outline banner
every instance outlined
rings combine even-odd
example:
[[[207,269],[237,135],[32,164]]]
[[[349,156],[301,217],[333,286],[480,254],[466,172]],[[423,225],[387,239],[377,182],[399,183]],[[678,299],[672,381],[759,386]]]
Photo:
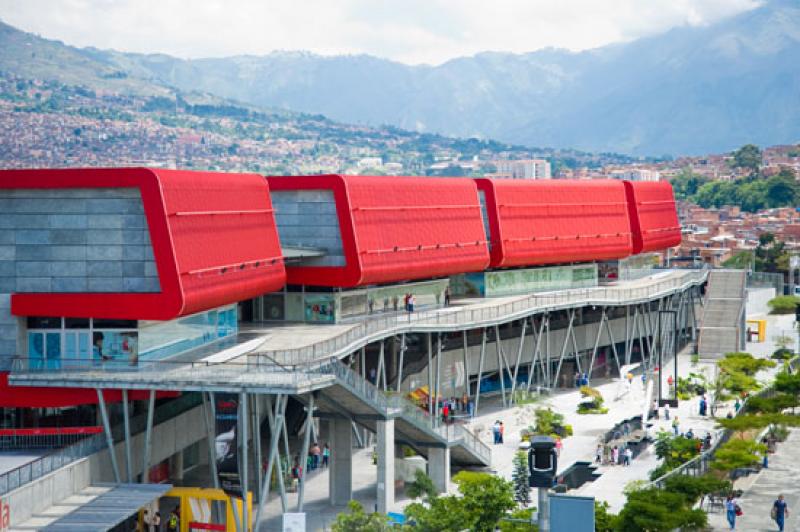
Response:
[[[215,395],[216,420],[215,457],[220,488],[230,496],[243,498],[238,456],[238,421],[239,399],[238,394],[219,393]]]

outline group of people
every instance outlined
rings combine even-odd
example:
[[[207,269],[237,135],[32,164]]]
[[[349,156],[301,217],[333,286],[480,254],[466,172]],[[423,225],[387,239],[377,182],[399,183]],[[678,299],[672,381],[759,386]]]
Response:
[[[589,382],[588,373],[583,373],[575,372],[574,377],[574,384],[575,388],[579,388],[582,386],[588,386]]]
[[[328,442],[322,448],[316,441],[309,448],[308,454],[306,458],[306,470],[310,472],[320,468],[327,468],[329,464],[331,452]],[[303,474],[303,469],[300,463],[300,457],[298,453],[294,459],[293,465],[290,471],[290,475],[293,480],[299,480]]]
[[[615,465],[630,466],[634,456],[632,449],[626,445],[619,446],[615,445],[609,449],[606,463],[610,465]],[[598,444],[595,454],[595,462],[603,465],[606,448],[603,444]]]
[[[161,513],[157,510],[152,516],[147,509],[144,509],[142,517],[142,522],[144,526],[143,532],[162,532],[162,524]],[[175,508],[169,515],[166,524],[166,532],[178,532],[180,525],[179,509]]]
[[[471,418],[473,414],[473,404],[466,394],[460,398],[453,396],[449,398],[445,398],[439,397],[437,403],[440,412],[444,423],[448,423],[452,421],[458,413],[466,414]]]
[[[504,444],[504,426],[502,421],[496,420],[492,428],[494,444]]]

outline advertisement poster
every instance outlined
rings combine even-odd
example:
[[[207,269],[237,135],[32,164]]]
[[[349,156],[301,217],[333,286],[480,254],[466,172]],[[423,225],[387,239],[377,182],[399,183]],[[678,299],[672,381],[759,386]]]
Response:
[[[322,322],[333,323],[335,320],[334,308],[335,302],[333,296],[319,296],[305,295],[305,320],[308,322]]]
[[[218,393],[215,397],[216,416],[215,423],[216,427],[215,454],[218,476],[221,489],[231,496],[242,498],[242,488],[239,470],[238,449],[238,395],[232,394]]]

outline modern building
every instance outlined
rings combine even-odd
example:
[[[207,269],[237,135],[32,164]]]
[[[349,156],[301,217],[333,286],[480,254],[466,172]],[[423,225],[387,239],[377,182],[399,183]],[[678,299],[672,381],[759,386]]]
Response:
[[[352,498],[352,449],[367,431],[377,436],[378,508],[383,512],[393,503],[397,447],[411,447],[428,460],[428,471],[440,490],[446,488],[451,463],[464,467],[489,467],[491,450],[466,425],[442,425],[439,398],[459,398],[462,410],[478,411],[482,397],[495,394],[509,405],[517,389],[569,387],[576,371],[591,379],[617,376],[623,366],[638,361],[650,369],[656,349],[689,343],[695,336],[697,304],[707,276],[705,271],[660,271],[600,286],[599,265],[630,260],[681,242],[670,184],[609,181],[584,182],[322,175],[286,177],[126,168],[0,171],[0,351],[5,365],[0,396],[7,426],[36,427],[89,417],[102,426],[107,450],[99,453],[89,481],[147,482],[165,460],[172,478],[202,445],[211,485],[245,486],[254,493],[256,520],[261,520],[273,466],[297,453],[306,456],[311,431],[323,430],[332,447],[330,500],[338,505]],[[239,468],[216,458],[227,434],[238,439]],[[138,433],[129,409],[145,416]],[[657,325],[665,312],[674,317],[669,328]],[[282,480],[277,489],[284,503],[287,492]],[[7,492],[23,498],[25,485]],[[248,465],[268,463],[266,472]],[[298,507],[304,505],[301,480]]]

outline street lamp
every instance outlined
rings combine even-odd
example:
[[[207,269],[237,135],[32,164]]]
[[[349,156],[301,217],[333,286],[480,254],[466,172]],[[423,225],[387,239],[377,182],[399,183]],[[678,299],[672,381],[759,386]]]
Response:
[[[678,361],[677,356],[677,310],[658,310],[657,333],[656,337],[659,369],[658,390],[658,402],[659,408],[668,402],[663,397],[662,389],[663,381],[663,355],[665,347],[664,344],[664,325],[671,324],[672,337],[672,350],[674,366],[674,398],[669,401],[670,406],[675,407],[677,406]]]

